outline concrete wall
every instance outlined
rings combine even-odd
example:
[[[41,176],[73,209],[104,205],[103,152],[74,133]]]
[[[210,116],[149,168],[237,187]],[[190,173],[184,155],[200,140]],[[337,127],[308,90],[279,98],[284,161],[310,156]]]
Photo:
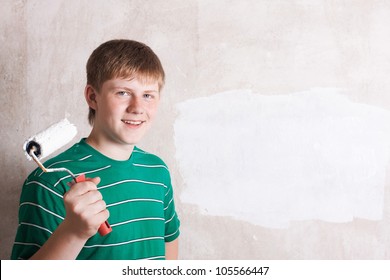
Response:
[[[377,0],[309,0],[275,1],[236,0],[92,1],[83,0],[71,1],[18,1],[2,0],[0,12],[0,93],[1,147],[0,160],[1,194],[0,259],[8,259],[17,225],[18,200],[23,180],[35,166],[26,160],[21,148],[25,139],[66,116],[77,125],[80,137],[88,135],[87,108],[83,98],[85,79],[85,63],[92,50],[103,41],[115,38],[129,38],[145,42],[153,48],[160,57],[166,69],[167,81],[157,123],[140,146],[161,156],[170,167],[175,187],[177,206],[182,223],[179,255],[183,259],[390,259],[390,171],[389,166],[390,116],[390,2]]]

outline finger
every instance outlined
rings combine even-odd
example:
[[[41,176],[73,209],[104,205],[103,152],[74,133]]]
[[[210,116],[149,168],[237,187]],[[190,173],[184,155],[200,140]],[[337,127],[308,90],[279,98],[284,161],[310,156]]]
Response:
[[[89,192],[87,191],[92,191],[97,189],[97,185],[95,182],[99,183],[98,182],[100,181],[100,178],[96,177],[98,178],[87,179],[86,181],[78,183],[73,184],[69,190],[69,192],[68,190],[69,196],[77,196],[84,195],[82,194]]]
[[[106,221],[107,221],[110,215],[109,211],[105,208],[103,211],[99,212],[96,216],[99,222],[98,221],[99,226],[105,222]]]
[[[106,209],[106,203],[102,200],[102,196],[99,191],[95,190],[96,191],[90,191],[82,195],[74,197],[69,197],[64,198],[65,206],[67,210],[67,214],[79,216],[83,220],[88,221],[89,217],[92,217],[102,211]]]
[[[102,194],[97,190],[91,190],[86,193],[82,194],[83,195],[78,196],[79,203],[81,203],[85,205],[88,205],[93,204],[99,201],[103,201],[102,198],[103,200]]]
[[[92,215],[96,215],[106,210],[106,203],[102,200],[98,200],[91,204],[89,204],[87,209],[88,213]]]
[[[100,177],[95,177],[93,178],[87,178],[86,181],[89,181],[93,183],[97,186],[100,182],[101,181]]]
[[[81,216],[83,220],[87,221],[88,224],[92,225],[92,224],[98,227],[99,226],[107,220],[109,216],[109,211],[104,207],[106,206],[104,202],[101,201],[94,204],[95,205],[90,205],[90,207],[79,216]]]

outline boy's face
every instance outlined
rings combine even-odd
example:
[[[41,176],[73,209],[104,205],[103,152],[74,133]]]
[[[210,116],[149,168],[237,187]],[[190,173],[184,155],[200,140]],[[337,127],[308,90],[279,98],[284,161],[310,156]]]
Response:
[[[143,84],[136,78],[131,80],[119,79],[107,80],[101,87],[100,91],[94,95],[95,100],[93,110],[94,108],[96,113],[93,128],[99,137],[99,141],[107,141],[108,144],[134,145],[139,142],[149,128],[156,114],[160,96],[158,82],[147,84]]]

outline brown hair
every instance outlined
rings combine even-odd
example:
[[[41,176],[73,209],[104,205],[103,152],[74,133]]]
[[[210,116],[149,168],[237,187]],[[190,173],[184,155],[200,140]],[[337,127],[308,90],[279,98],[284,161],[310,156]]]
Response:
[[[96,91],[99,91],[103,83],[108,80],[118,78],[131,79],[135,77],[146,83],[158,81],[160,92],[164,85],[165,79],[165,74],[161,63],[159,59],[152,49],[143,43],[131,40],[122,40],[113,40],[105,42],[93,51],[87,62],[86,68],[87,74],[87,84],[91,85]],[[95,109],[89,108],[88,120],[91,125],[93,124],[95,116]]]

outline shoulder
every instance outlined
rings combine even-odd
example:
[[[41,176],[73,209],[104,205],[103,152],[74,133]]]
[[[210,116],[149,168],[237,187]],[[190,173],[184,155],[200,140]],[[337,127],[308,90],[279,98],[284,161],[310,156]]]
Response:
[[[166,185],[170,185],[171,180],[171,176],[170,171],[168,167],[164,161],[158,156],[154,154],[145,151],[136,147],[133,149],[132,162],[133,166],[137,168],[141,172],[149,178],[158,178]]]
[[[165,163],[160,157],[156,155],[145,151],[137,147],[134,147],[133,154],[134,158],[133,160],[134,164],[139,164],[160,166],[166,168],[168,171],[168,167]]]

